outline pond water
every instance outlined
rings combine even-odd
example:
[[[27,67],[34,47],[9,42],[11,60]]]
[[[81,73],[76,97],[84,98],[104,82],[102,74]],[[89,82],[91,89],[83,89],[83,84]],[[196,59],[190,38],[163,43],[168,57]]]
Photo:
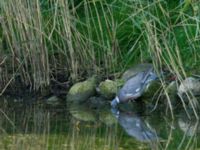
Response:
[[[123,106],[119,109],[111,109],[109,105],[107,105],[100,107],[88,107],[88,105],[74,105],[66,106],[64,103],[56,106],[52,106],[39,102],[28,104],[24,104],[20,102],[16,102],[13,104],[9,104],[5,97],[1,98],[0,121],[0,150],[42,150],[46,149],[51,150],[146,150],[150,149],[154,150],[159,149],[179,150],[187,149],[196,150],[200,149],[200,127],[197,121],[188,119],[184,111],[179,110],[179,113],[176,113],[174,121],[171,118],[168,111],[164,109],[146,112],[141,106],[143,104],[137,104],[137,109],[129,109],[125,106]]]

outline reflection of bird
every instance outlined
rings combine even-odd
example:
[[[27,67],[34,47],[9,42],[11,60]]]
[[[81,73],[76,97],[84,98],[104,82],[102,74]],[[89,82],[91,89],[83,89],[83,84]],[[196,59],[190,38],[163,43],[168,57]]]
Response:
[[[129,111],[129,113],[123,112],[118,111],[116,108],[112,108],[112,112],[118,120],[119,124],[121,125],[128,135],[129,135],[136,138],[139,141],[144,142],[148,142],[157,141],[158,139],[156,132],[151,129],[149,124],[148,123],[143,121],[143,119],[139,116],[135,114],[131,114]]]
[[[142,72],[140,72],[128,80],[125,84],[119,91],[117,95],[113,101],[111,103],[112,107],[116,107],[117,104],[121,102],[126,102],[131,99],[136,99],[141,96],[145,89],[148,87],[149,83],[157,78],[157,75],[153,72],[153,68],[152,67],[147,70]]]

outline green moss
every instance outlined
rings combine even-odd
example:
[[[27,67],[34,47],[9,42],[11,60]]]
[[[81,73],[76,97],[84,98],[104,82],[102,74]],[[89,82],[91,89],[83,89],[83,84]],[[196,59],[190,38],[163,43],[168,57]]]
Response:
[[[108,98],[113,98],[117,92],[118,88],[117,87],[117,83],[114,81],[110,80],[106,80],[102,82],[101,82],[99,86],[100,93],[105,97]]]
[[[96,83],[97,81],[95,77],[92,77],[85,81],[74,84],[69,91],[68,95],[67,100],[77,102],[79,102],[87,100],[89,97],[94,95],[95,93]]]
[[[157,91],[160,89],[161,85],[162,84],[158,81],[152,81],[145,91],[143,95],[143,97],[147,98],[151,98],[157,95],[154,94],[158,93],[156,94],[160,93]]]

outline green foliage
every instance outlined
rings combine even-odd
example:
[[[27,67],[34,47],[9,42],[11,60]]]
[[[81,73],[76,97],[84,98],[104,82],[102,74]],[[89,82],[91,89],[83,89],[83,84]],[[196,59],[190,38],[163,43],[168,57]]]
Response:
[[[52,73],[57,71],[66,72],[66,77],[69,73],[71,78],[74,82],[80,77],[84,75],[101,74],[108,77],[112,73],[120,71],[136,63],[145,62],[152,62],[158,68],[164,64],[172,71],[177,74],[185,75],[184,69],[193,68],[197,68],[200,64],[199,58],[200,54],[199,50],[199,4],[195,1],[192,3],[188,1],[181,3],[179,1],[159,0],[155,1],[143,0],[126,1],[120,0],[77,0],[73,1],[55,0],[50,1],[46,0],[35,0],[37,1],[21,0],[16,4],[10,0],[0,2],[1,17],[0,35],[2,45],[1,54],[8,56],[5,67],[12,71],[8,73],[18,74],[24,81],[28,85],[32,85],[33,88],[38,89],[49,84]]]

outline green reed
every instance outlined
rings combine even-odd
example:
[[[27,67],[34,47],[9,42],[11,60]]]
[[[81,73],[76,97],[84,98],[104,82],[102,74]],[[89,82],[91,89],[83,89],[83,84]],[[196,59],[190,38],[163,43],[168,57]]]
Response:
[[[173,2],[162,0],[151,1],[145,0],[124,1],[122,0],[74,0],[37,0],[33,1],[27,0],[20,0],[16,2],[12,0],[9,0],[0,2],[0,11],[1,15],[0,22],[0,40],[1,44],[0,51],[0,71],[1,95],[9,85],[13,84],[16,78],[20,78],[23,84],[30,87],[30,90],[38,90],[49,85],[52,78],[56,78],[57,74],[62,73],[65,77],[74,82],[85,76],[89,76],[94,74],[101,75],[108,77],[117,72],[122,72],[127,68],[136,63],[145,62],[152,62],[158,70],[164,66],[168,68],[172,74],[176,75],[180,82],[188,75],[200,73],[197,69],[200,65],[199,36],[200,9],[197,1],[186,1],[182,3],[178,1]],[[193,109],[196,109],[198,104],[194,101],[190,101]],[[162,82],[164,88],[166,83]],[[170,108],[170,101],[168,100]]]

